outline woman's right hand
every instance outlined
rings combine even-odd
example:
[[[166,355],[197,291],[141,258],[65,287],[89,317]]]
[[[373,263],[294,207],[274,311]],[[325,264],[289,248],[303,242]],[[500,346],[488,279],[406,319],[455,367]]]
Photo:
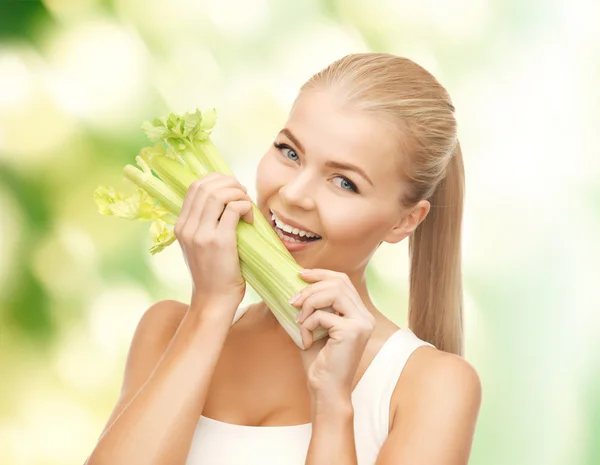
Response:
[[[193,282],[193,301],[196,297],[204,302],[227,302],[235,310],[244,298],[246,283],[241,274],[237,246],[236,229],[241,216],[248,224],[253,222],[252,202],[245,189],[234,176],[217,173],[211,173],[189,185],[182,209],[174,228],[174,234],[180,245]]]

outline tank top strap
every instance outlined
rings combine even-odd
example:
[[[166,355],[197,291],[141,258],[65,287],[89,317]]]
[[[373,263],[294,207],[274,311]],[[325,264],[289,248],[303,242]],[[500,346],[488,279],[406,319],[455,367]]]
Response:
[[[427,345],[433,347],[433,345],[420,339],[408,328],[401,328],[389,337],[375,357],[363,375],[353,394],[355,408],[363,409],[362,418],[368,417],[372,430],[376,436],[376,440],[380,448],[388,434],[389,424],[389,413],[392,395],[403,369],[411,355],[417,348]]]

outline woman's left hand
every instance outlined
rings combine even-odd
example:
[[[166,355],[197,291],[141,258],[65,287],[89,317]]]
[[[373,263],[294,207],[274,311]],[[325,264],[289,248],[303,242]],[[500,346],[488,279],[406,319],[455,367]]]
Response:
[[[311,394],[341,395],[350,398],[353,388],[353,382],[364,351],[375,327],[375,318],[366,308],[354,286],[346,274],[324,269],[311,269],[300,272],[302,279],[311,284],[302,290],[292,305],[302,308],[299,319],[305,349],[301,354]],[[328,330],[329,335],[313,344],[312,332],[319,326]],[[336,314],[321,310],[329,307],[334,310]]]

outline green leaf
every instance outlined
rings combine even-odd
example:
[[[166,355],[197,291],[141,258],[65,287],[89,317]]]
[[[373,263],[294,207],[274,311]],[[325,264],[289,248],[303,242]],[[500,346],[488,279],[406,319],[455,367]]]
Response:
[[[217,117],[216,109],[212,109],[207,111],[203,114],[201,123],[201,127],[202,131],[210,133],[214,127],[216,123]]]
[[[169,131],[173,132],[173,130],[177,127],[179,122],[179,118],[176,114],[172,113],[171,112],[168,116],[166,125],[169,130]]]
[[[165,126],[156,118],[153,123],[147,122],[147,121],[142,124],[141,128],[145,133],[148,139],[153,142],[159,141],[163,140],[166,136],[168,132]]]
[[[195,113],[191,114],[187,112],[186,113],[183,118],[185,122],[185,127],[184,136],[188,138],[189,140],[193,140],[196,134],[200,131],[202,119],[202,113],[197,109]]]
[[[99,213],[110,216],[115,216],[127,219],[146,221],[153,221],[161,218],[171,213],[163,207],[143,189],[138,189],[135,193],[128,195],[122,192],[118,192],[112,187],[102,186],[98,186],[94,193],[94,199],[98,207]]]
[[[153,244],[151,248],[149,249],[151,254],[153,255],[160,252],[173,243],[176,239],[173,231],[168,228],[163,220],[157,218],[152,224],[150,228],[150,232],[152,236]]]

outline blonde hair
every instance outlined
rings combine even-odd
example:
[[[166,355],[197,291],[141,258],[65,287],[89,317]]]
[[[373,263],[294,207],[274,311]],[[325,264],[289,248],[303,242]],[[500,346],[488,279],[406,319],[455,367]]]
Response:
[[[463,304],[461,258],[461,231],[465,185],[462,154],[457,135],[457,123],[449,94],[429,72],[409,59],[383,53],[361,53],[347,55],[311,77],[302,87],[301,92],[315,88],[326,88],[340,93],[348,105],[382,118],[398,129],[401,176],[406,185],[401,201],[404,207],[411,208],[424,199],[430,202],[431,207],[427,216],[409,237],[410,275],[409,306],[409,327],[420,338],[447,352],[463,356]]]

